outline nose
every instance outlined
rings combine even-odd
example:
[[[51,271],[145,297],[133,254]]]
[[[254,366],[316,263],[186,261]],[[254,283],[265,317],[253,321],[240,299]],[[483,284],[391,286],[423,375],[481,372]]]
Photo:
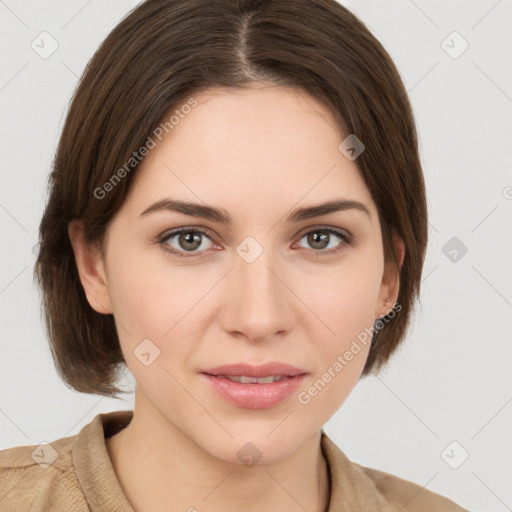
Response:
[[[223,328],[234,336],[243,337],[253,342],[261,342],[274,339],[278,335],[282,336],[291,329],[294,321],[293,302],[293,292],[289,289],[289,285],[286,281],[286,272],[276,263],[277,258],[273,257],[270,250],[264,250],[262,254],[252,263],[237,255],[233,268],[227,277],[226,290],[226,297],[221,314],[221,320]]]

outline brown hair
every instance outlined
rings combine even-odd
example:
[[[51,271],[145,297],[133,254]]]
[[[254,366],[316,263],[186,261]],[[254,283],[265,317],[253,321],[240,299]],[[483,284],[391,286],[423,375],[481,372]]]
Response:
[[[343,133],[356,135],[366,146],[356,163],[375,203],[380,218],[386,267],[393,264],[400,272],[399,313],[381,329],[375,331],[363,376],[380,369],[404,338],[414,302],[418,297],[427,240],[427,207],[414,118],[404,85],[388,53],[358,18],[335,0],[146,0],[129,13],[109,34],[87,65],[71,101],[49,178],[49,196],[39,229],[40,250],[33,273],[41,289],[46,329],[57,371],[67,385],[78,391],[115,397],[124,391],[115,386],[124,363],[113,315],[100,314],[89,306],[78,272],[67,229],[72,218],[84,221],[86,241],[102,248],[104,232],[126,198],[136,173],[135,151],[142,147],[166,114],[197,92],[211,87],[244,88],[257,81],[296,87],[325,102],[339,120]],[[131,166],[104,197],[98,198],[98,191],[128,161]],[[393,243],[393,232],[404,240],[405,257],[401,267]]]

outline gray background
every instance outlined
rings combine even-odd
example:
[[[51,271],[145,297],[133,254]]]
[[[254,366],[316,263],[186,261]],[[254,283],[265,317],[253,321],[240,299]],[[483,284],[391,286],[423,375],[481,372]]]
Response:
[[[394,474],[449,497],[471,511],[512,511],[512,388],[511,384],[512,240],[510,233],[512,210],[512,58],[512,1],[353,0],[342,2],[363,20],[392,56],[408,89],[417,121],[429,203],[430,239],[423,277],[421,307],[417,310],[407,340],[383,373],[362,380],[336,415],[326,424],[325,430],[353,461]],[[39,314],[39,295],[32,283],[33,249],[44,204],[46,179],[69,100],[85,64],[109,32],[137,1],[38,1],[0,0],[2,62],[0,72],[2,185],[0,190],[1,254],[0,298],[1,324],[0,376],[0,449],[25,444],[36,444],[75,434],[99,412],[133,408],[132,400],[114,400],[69,391],[55,372]],[[43,59],[30,45],[45,30],[59,43],[55,53]],[[126,387],[134,386],[130,373],[124,381]],[[470,46],[460,56],[464,38]],[[465,452],[470,456],[456,469],[449,467],[459,465]]]

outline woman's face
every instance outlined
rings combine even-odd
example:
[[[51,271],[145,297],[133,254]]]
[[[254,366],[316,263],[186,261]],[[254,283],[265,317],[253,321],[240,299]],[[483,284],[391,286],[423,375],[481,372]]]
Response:
[[[98,267],[105,284],[87,285],[95,310],[114,313],[124,358],[137,383],[140,407],[135,414],[148,414],[221,460],[239,463],[243,455],[252,451],[261,463],[276,461],[292,453],[318,432],[344,402],[359,379],[370,348],[360,338],[394,303],[397,282],[384,276],[384,257],[377,210],[355,164],[338,149],[342,139],[333,117],[326,107],[308,95],[280,86],[239,91],[211,90],[193,97],[198,101],[160,141],[153,136],[156,146],[145,156],[130,194],[107,231],[105,261]],[[235,383],[224,377],[208,377],[203,373],[218,366],[239,363],[258,366],[271,362],[290,364],[306,374],[279,384]],[[231,222],[223,223],[218,215],[198,216],[161,208],[143,215],[154,203],[173,200],[198,205],[203,213],[219,209]],[[313,216],[292,215],[295,211],[339,199],[358,202],[365,208],[349,208]],[[219,393],[213,379],[223,379],[231,398]],[[257,385],[274,398],[258,399]]]

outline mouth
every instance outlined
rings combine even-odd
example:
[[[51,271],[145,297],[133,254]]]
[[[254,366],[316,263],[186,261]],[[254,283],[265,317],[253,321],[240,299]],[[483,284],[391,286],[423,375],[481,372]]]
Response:
[[[200,372],[220,396],[236,407],[251,409],[267,409],[277,405],[292,394],[300,385],[309,372],[283,363],[272,362],[261,366],[254,366],[243,363],[221,366]]]

